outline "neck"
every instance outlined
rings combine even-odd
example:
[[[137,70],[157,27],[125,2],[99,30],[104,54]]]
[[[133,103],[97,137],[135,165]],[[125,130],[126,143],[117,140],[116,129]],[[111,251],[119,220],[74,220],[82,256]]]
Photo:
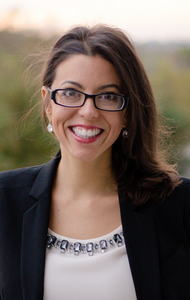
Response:
[[[70,157],[66,159],[65,160],[63,155],[58,168],[55,186],[60,188],[59,189],[66,191],[74,198],[79,199],[81,194],[82,198],[85,195],[104,195],[111,192],[112,193],[116,191],[117,189],[116,181],[113,174],[111,164],[111,154],[107,159],[101,157],[89,162],[83,161]]]

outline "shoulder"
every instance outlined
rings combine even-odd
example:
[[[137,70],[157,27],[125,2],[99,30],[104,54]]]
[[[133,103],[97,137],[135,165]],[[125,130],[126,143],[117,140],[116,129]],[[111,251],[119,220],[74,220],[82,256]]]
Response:
[[[172,224],[171,228],[175,228],[176,232],[180,227],[183,222],[183,225],[187,230],[189,237],[189,242],[190,240],[190,180],[186,178],[181,178],[181,183],[162,201],[153,203],[148,209],[148,210],[155,218],[156,221],[157,219],[157,224],[165,224],[169,229],[171,224]]]
[[[190,179],[186,178],[181,178],[180,181],[179,185],[162,201],[157,204],[156,207],[167,208],[168,208],[171,210],[175,208],[177,210],[181,208],[183,208],[188,204],[190,204]]]
[[[180,183],[165,199],[158,201],[152,201],[140,206],[137,206],[135,209],[136,211],[144,213],[144,214],[153,215],[154,217],[159,219],[164,217],[165,216],[166,219],[174,218],[178,215],[182,215],[182,219],[186,214],[190,214],[190,179],[185,178],[181,178],[181,182]]]
[[[40,166],[36,166],[23,168],[12,170],[11,170],[0,172],[0,188],[11,188],[18,187],[31,186],[35,180],[35,179],[43,166],[44,165],[38,165]]]
[[[21,193],[23,190],[23,193],[27,191],[32,193],[32,195],[38,198],[47,193],[51,192],[52,184],[54,180],[55,174],[61,157],[58,152],[58,154],[46,163],[38,166],[29,167],[1,172],[0,175],[0,188],[1,196],[4,192],[6,195],[10,195],[16,197],[16,194]],[[17,193],[15,191],[17,188]],[[18,194],[17,197],[18,199]]]
[[[181,178],[181,182],[172,192],[168,197],[168,199],[172,199],[174,201],[190,201],[190,179],[186,178]]]

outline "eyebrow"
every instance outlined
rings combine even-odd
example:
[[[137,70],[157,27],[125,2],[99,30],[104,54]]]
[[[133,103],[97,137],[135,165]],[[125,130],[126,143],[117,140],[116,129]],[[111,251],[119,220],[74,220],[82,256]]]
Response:
[[[103,85],[98,88],[98,90],[101,90],[112,87],[113,88],[117,88],[120,92],[120,87],[118,85],[114,84],[106,84],[108,85]]]
[[[74,81],[67,80],[67,81],[62,82],[60,86],[61,86],[68,83],[76,86],[82,89],[84,87],[82,85]]]
[[[119,90],[117,91],[120,91],[120,87],[116,84],[106,84],[108,85],[103,85],[98,88],[98,91],[105,90],[103,89],[110,88],[115,88]],[[79,88],[82,89],[83,89],[83,86],[79,83],[71,80],[67,80],[67,81],[62,82],[60,86],[64,85],[65,84],[69,84],[67,83],[74,85]]]

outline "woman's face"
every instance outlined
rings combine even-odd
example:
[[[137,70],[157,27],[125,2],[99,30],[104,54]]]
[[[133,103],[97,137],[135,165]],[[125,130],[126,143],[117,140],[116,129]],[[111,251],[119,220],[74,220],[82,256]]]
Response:
[[[99,158],[111,160],[111,149],[113,144],[119,136],[122,128],[125,111],[111,112],[98,110],[94,105],[93,99],[88,98],[83,106],[78,108],[73,108],[63,107],[56,104],[51,100],[49,100],[46,110],[47,117],[52,124],[56,136],[60,143],[63,158],[72,157],[84,161],[90,161]],[[56,70],[55,79],[50,89],[54,90],[60,88],[66,89],[70,88],[89,94],[93,94],[105,92],[110,92],[121,93],[121,81],[113,65],[109,62],[99,56],[90,57],[86,55],[73,55],[68,58],[59,64]],[[43,98],[46,98],[48,92],[47,88],[43,87],[42,92]]]

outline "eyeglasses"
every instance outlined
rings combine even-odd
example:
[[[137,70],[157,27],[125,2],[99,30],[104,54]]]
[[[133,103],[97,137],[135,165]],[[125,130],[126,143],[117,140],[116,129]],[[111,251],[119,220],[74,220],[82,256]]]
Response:
[[[82,107],[84,104],[87,98],[92,98],[94,102],[94,106],[98,109],[106,111],[120,111],[124,109],[124,108],[128,106],[129,99],[130,98],[123,95],[114,93],[112,92],[102,93],[91,95],[72,89],[61,89],[51,90],[49,87],[48,89],[50,93],[50,96],[54,103],[61,106],[73,108]]]

